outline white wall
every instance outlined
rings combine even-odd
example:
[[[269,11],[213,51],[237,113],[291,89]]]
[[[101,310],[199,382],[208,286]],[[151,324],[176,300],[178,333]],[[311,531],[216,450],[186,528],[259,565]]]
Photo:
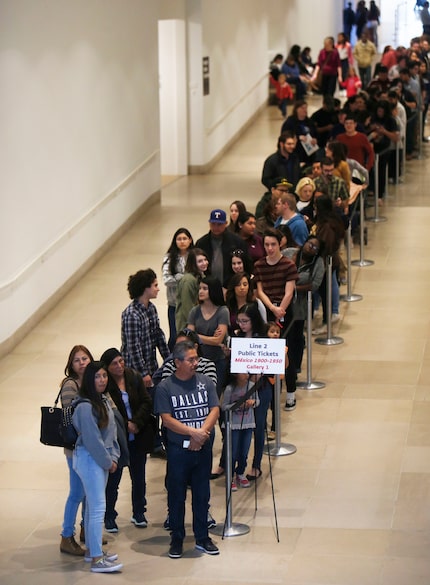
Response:
[[[302,47],[309,46],[312,50],[312,57],[316,62],[319,52],[323,46],[323,41],[326,36],[336,37],[343,27],[342,19],[344,0],[270,0],[271,16],[270,24],[269,41],[268,45],[269,49],[268,59],[270,60],[278,52],[282,53],[285,57],[292,45],[297,44]]]
[[[128,0],[124,3],[110,0],[2,0],[0,28],[0,158],[1,162],[0,183],[1,212],[0,217],[0,344],[15,332],[115,231],[160,185],[157,41],[157,0]]]
[[[168,19],[158,21],[159,72],[160,139],[161,163],[161,175],[186,175],[188,171],[188,129],[187,106],[186,69],[186,34],[185,21],[177,19]]]
[[[190,86],[194,102],[201,101],[203,106],[201,122],[203,137],[203,149],[191,149],[191,165],[205,164],[212,160],[252,116],[267,99],[267,18],[265,5],[259,0],[218,0],[214,3],[210,0],[202,0],[200,16],[201,20],[201,39],[198,39],[198,18],[199,8],[197,0],[190,0],[188,7],[192,6],[193,44],[188,57],[193,60],[190,70]],[[210,57],[210,95],[202,97],[202,57]]]
[[[181,19],[186,21],[187,53],[187,87],[189,130],[189,165],[204,168],[213,161],[266,101],[268,92],[267,76],[269,51],[283,44],[309,44],[317,55],[325,35],[337,33],[341,27],[341,0],[146,0],[2,0],[0,27],[0,204],[0,347],[59,289],[160,186],[160,144],[157,19]],[[210,96],[202,96],[202,59],[210,57]]]

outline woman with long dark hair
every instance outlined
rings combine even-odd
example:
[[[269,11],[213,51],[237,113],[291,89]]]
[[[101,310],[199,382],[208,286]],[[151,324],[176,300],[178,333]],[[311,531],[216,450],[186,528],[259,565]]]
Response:
[[[126,432],[129,457],[129,470],[131,482],[132,516],[131,521],[136,527],[143,528],[147,526],[147,521],[145,515],[147,502],[146,497],[146,465],[147,453],[152,452],[154,439],[154,429],[151,423],[152,401],[140,374],[131,368],[125,367],[124,360],[120,352],[115,348],[109,348],[101,355],[101,360],[107,368],[110,376],[107,389],[123,421]],[[115,507],[118,496],[118,489],[122,477],[123,467],[119,465],[115,473],[109,474],[106,491],[106,499],[105,528],[107,532],[116,533],[118,529],[116,518],[117,514]]]
[[[340,142],[336,141],[328,141],[325,148],[326,156],[331,158],[333,161],[335,169],[334,170],[333,175],[341,178],[345,181],[348,191],[349,191],[351,180],[351,172],[347,160],[347,150],[346,145]]]
[[[238,219],[241,214],[246,212],[246,206],[241,200],[236,200],[231,203],[229,210],[230,210],[230,221],[227,227],[228,230],[234,232],[234,233],[238,231],[237,223]]]
[[[188,320],[188,316],[192,308],[197,304],[198,298],[198,290],[200,279],[207,273],[209,266],[209,259],[207,254],[201,248],[192,248],[188,255],[184,270],[184,275],[178,283],[176,298],[175,318],[177,331],[184,329],[187,325]]]
[[[171,243],[163,260],[162,271],[163,281],[166,287],[168,306],[169,337],[168,344],[170,351],[175,343],[176,333],[175,313],[176,311],[176,296],[178,283],[183,276],[185,271],[185,266],[189,251],[193,248],[194,244],[192,236],[188,229],[182,227],[176,230],[173,236]]]
[[[299,277],[296,283],[296,299],[293,305],[293,320],[289,334],[289,358],[297,373],[301,372],[301,367],[305,345],[304,332],[304,324],[307,317],[307,291],[317,292],[324,277],[325,267],[321,254],[324,246],[316,236],[309,236],[297,253],[295,261]]]
[[[252,280],[248,274],[244,273],[238,273],[233,275],[228,284],[225,297],[226,299],[226,305],[229,310],[230,316],[230,325],[229,330],[231,336],[238,328],[236,320],[237,314],[240,308],[246,304],[251,303],[255,301],[255,292]],[[266,317],[266,311],[262,302],[258,298],[257,300],[258,308],[264,321]]]
[[[231,266],[233,274],[246,273],[252,275],[253,271],[253,264],[245,252],[241,249],[236,249],[231,252]],[[230,279],[228,279],[227,284]]]
[[[273,392],[273,387],[267,376],[262,376],[257,383],[259,403],[254,412],[255,416],[254,443],[254,453],[251,472],[245,476],[250,482],[262,476],[261,465],[264,445],[267,414],[272,398]],[[259,311],[257,303],[248,303],[239,309],[237,316],[237,323],[239,327],[237,337],[255,338],[266,336],[266,326]]]
[[[73,416],[73,424],[78,433],[75,449],[73,453],[73,468],[79,476],[83,485],[86,499],[85,514],[85,539],[87,550],[84,558],[91,562],[91,571],[98,573],[116,572],[122,568],[122,564],[117,561],[118,555],[105,553],[102,549],[102,534],[104,517],[106,505],[105,490],[109,473],[115,473],[120,454],[113,411],[108,400],[104,395],[108,381],[108,373],[106,367],[100,362],[93,361],[86,366],[79,394],[81,398],[86,399],[76,405]]]
[[[331,256],[333,261],[332,266],[332,322],[339,321],[339,296],[338,271],[340,264],[340,260],[339,249],[345,234],[345,226],[339,214],[335,209],[333,201],[329,195],[323,195],[315,199],[316,217],[316,221],[310,233],[317,237],[319,241],[323,243],[324,247],[321,256],[325,262],[327,256]],[[326,297],[327,289],[326,284],[327,278],[323,278],[319,290],[321,298],[323,310],[323,321],[322,326],[314,330],[312,334],[319,334],[326,331],[327,315],[327,308]]]
[[[199,286],[198,299],[199,305],[192,308],[188,317],[188,322],[187,327],[197,333],[202,343],[201,348],[202,356],[212,360],[215,364],[217,372],[217,390],[218,396],[220,396],[224,386],[226,371],[226,359],[223,347],[224,342],[228,332],[228,328],[230,321],[229,312],[225,304],[221,283],[217,278],[211,276],[207,276],[201,279]]]
[[[82,504],[82,517],[84,517],[84,489],[80,478],[73,468],[72,462],[73,451],[66,448],[64,450],[69,471],[69,491],[65,506],[63,523],[61,535],[60,551],[69,554],[76,556],[84,556],[85,552],[83,548],[77,543],[74,537],[77,512],[80,504]],[[63,408],[69,406],[78,395],[81,386],[84,373],[88,364],[94,360],[88,348],[83,345],[76,345],[71,349],[64,372],[65,376],[61,384],[61,403]],[[81,536],[80,540],[84,543],[85,537],[84,523],[82,521],[81,526]]]

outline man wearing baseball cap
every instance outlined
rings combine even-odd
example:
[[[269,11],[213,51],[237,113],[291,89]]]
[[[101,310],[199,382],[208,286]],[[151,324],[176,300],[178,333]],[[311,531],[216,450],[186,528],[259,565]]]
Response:
[[[196,247],[200,248],[207,254],[210,261],[210,271],[212,275],[218,278],[223,285],[227,283],[230,278],[233,274],[230,257],[233,250],[240,249],[247,255],[246,245],[243,240],[237,235],[227,230],[227,216],[225,211],[221,209],[215,209],[211,211],[209,219],[209,232],[197,240]]]

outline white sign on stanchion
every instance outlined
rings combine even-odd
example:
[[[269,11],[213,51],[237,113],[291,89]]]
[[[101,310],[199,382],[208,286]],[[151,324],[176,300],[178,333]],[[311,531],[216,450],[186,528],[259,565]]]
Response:
[[[231,373],[266,374],[284,374],[285,370],[285,339],[259,338],[231,338]]]
[[[275,426],[276,430],[275,445],[271,448],[267,446],[266,453],[275,456],[289,455],[295,453],[297,449],[294,445],[288,444],[281,444],[280,397],[280,391],[281,387],[280,378],[285,372],[285,339],[259,338],[232,338],[231,343],[231,373],[246,373],[260,375],[275,375],[275,390],[274,395],[276,422]]]

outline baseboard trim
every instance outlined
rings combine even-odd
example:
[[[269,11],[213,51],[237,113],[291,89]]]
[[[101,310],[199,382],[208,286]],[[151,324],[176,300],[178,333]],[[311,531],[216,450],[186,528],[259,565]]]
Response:
[[[80,267],[58,290],[54,293],[8,338],[0,343],[0,358],[4,357],[14,349],[31,331],[62,299],[83,277],[106,253],[110,252],[112,247],[148,209],[153,206],[160,203],[161,199],[161,191],[157,190],[110,236]]]
[[[233,145],[259,116],[263,110],[265,110],[267,106],[266,100],[254,113],[251,117],[234,135],[222,148],[209,162],[202,165],[188,165],[188,174],[205,174],[209,172],[212,168],[226,153]]]

